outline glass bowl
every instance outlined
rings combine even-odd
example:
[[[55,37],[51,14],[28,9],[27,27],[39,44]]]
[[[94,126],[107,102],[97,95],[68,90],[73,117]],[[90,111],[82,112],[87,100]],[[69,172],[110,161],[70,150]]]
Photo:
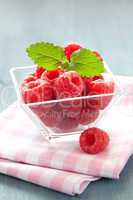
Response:
[[[26,75],[30,74],[35,70],[36,66],[31,66],[12,68],[10,71],[13,82],[16,90],[18,101],[21,107],[35,124],[39,130],[39,131],[46,139],[50,140],[55,138],[77,134],[81,133],[84,130],[90,127],[96,126],[97,123],[101,117],[105,112],[121,95],[121,91],[118,85],[115,80],[115,78],[107,66],[105,65],[106,69],[106,73],[102,74],[104,78],[103,82],[108,82],[108,84],[115,84],[115,89],[113,93],[93,94],[87,96],[83,96],[64,99],[53,100],[34,103],[24,103],[20,90],[20,86]]]

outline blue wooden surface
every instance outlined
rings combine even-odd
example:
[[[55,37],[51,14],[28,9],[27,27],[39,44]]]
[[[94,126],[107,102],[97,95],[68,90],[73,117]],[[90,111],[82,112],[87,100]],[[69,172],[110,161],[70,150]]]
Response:
[[[60,44],[66,44],[67,42],[76,41],[90,48],[99,50],[114,73],[126,75],[133,75],[133,1],[131,0],[92,0],[22,0],[0,0],[0,96],[0,111],[7,107],[15,98],[15,94],[10,77],[9,72],[10,67],[15,66],[22,66],[31,64],[30,60],[26,57],[25,49],[29,43],[43,40],[47,41],[56,42]],[[95,183],[92,183],[82,195],[74,197],[71,197],[28,183],[4,175],[0,175],[0,199],[9,200],[26,200],[30,199],[34,200],[49,199],[81,199],[100,200],[109,199],[118,200],[133,199],[133,192],[132,188],[133,184],[133,161],[130,160],[121,176],[120,180],[118,181],[103,179]]]

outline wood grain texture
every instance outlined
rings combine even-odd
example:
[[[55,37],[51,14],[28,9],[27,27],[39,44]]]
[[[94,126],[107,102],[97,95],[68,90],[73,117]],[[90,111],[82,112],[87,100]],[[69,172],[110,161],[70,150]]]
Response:
[[[26,57],[25,49],[29,43],[43,40],[65,44],[69,42],[75,41],[93,49],[99,50],[114,73],[129,75],[133,75],[133,1],[131,0],[85,0],[27,0],[0,0],[0,94],[4,101],[0,100],[0,109],[2,110],[15,99],[15,93],[12,87],[12,83],[10,78],[9,71],[10,67],[15,66],[22,66],[31,64],[30,60]],[[28,183],[4,175],[0,175],[0,200],[23,200],[60,199],[68,200],[69,199],[100,200],[109,199],[118,200],[133,199],[133,192],[132,188],[133,184],[133,161],[130,160],[119,181],[103,179],[90,185],[86,191],[82,195],[71,198],[71,197]]]

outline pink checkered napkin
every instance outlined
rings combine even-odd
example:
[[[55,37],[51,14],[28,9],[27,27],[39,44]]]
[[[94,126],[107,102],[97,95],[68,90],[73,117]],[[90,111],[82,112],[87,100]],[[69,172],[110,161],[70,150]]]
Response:
[[[133,127],[132,123],[133,119],[133,115],[128,115],[124,111],[128,109],[130,110],[133,103],[133,96],[130,95],[130,98],[124,98],[116,105],[111,108],[103,119],[99,122],[98,126],[109,132],[111,140],[107,150],[97,155],[90,155],[86,154],[79,149],[78,138],[72,141],[67,141],[49,144],[43,138],[37,131],[33,124],[22,110],[15,104],[12,105],[3,112],[0,117],[0,172],[20,178],[52,189],[72,195],[81,193],[87,186],[90,182],[99,179],[96,177],[101,177],[118,178],[128,159],[133,152]],[[133,84],[133,79],[129,78],[119,78],[121,85],[131,94]]]
[[[50,168],[42,167],[22,163],[10,161],[11,160],[0,159],[0,172],[6,174],[19,178],[26,181],[40,185],[51,189],[65,193],[71,195],[79,194],[83,192],[90,182],[97,180],[99,178],[96,178],[92,176],[83,175],[70,172],[64,171],[59,170]]]
[[[18,107],[17,103],[14,103],[1,114],[0,119],[0,172],[9,175],[19,178],[23,180],[27,181],[68,194],[73,195],[82,193],[90,182],[100,179],[94,176],[65,171],[59,169],[51,168],[47,168],[50,167],[50,162],[54,161],[59,152],[60,147],[61,149],[65,148],[63,151],[62,157],[62,161],[57,159],[57,163],[62,162],[63,164],[63,158],[69,154],[69,152],[65,154],[65,149],[68,147],[63,144],[49,144],[45,142],[43,137],[38,133],[36,129],[32,123],[22,110]],[[53,158],[51,157],[53,153]],[[56,154],[53,152],[56,151]]]

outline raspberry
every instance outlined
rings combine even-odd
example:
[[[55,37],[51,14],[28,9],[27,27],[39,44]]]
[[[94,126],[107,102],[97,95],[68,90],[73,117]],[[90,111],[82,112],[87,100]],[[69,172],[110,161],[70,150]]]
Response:
[[[60,106],[60,103],[58,102],[56,103],[51,103],[52,107],[52,109],[56,110],[54,111],[62,112],[62,110]]]
[[[58,76],[59,78],[59,74],[60,76],[63,72],[63,70],[59,68],[58,69],[50,70],[52,71],[47,71],[43,72],[42,76],[41,74],[41,79],[51,82],[55,81]]]
[[[39,79],[36,81],[34,81],[27,83],[24,82],[21,87],[21,91],[23,99],[25,103],[31,103],[45,101],[54,99],[54,92],[50,84],[45,81],[43,81]]]
[[[99,114],[99,110],[97,110],[89,108],[83,108],[80,114],[80,116],[79,123],[83,125],[86,125],[93,122],[98,118]]]
[[[51,111],[45,112],[43,114],[43,111],[41,116],[40,114],[40,118],[45,125],[49,127],[55,127],[61,122],[62,118],[62,114],[61,110],[60,112],[54,109],[49,110]]]
[[[38,66],[36,70],[35,74],[37,78],[40,78],[42,74],[45,70],[44,67]]]
[[[42,73],[46,70],[42,67],[37,67],[35,72],[28,75],[24,80],[25,83],[30,83],[28,82],[34,81],[41,77]]]
[[[70,44],[68,45],[64,48],[65,54],[66,55],[68,60],[70,61],[72,53],[80,49],[82,47],[80,45],[76,44]]]
[[[58,125],[57,128],[58,128],[64,131],[69,131],[75,129],[78,125],[79,123],[77,119],[71,118],[66,118],[68,117],[64,118]]]
[[[35,87],[39,86],[39,84],[38,80],[34,81],[31,81],[25,85],[29,88],[30,89],[31,89]]]
[[[54,83],[56,95],[57,99],[69,98],[70,97],[77,97],[81,95],[83,90],[84,85],[83,82],[82,78],[79,76],[77,72],[73,71],[69,71],[64,73],[59,77],[55,80],[55,85]]]
[[[93,52],[100,61],[103,61],[103,59],[99,53],[100,52],[94,51]]]
[[[89,89],[88,95],[96,95],[105,94],[105,96],[92,98],[88,99],[87,102],[88,106],[96,109],[105,109],[108,105],[112,99],[113,95],[107,96],[106,95],[106,94],[110,94],[114,92],[115,88],[115,86],[114,82],[107,82],[99,80],[98,81],[94,81],[90,83],[88,89],[89,87],[88,91]]]
[[[92,77],[92,80],[95,81],[101,79],[99,80],[104,80],[104,79],[102,75],[100,75]]]
[[[93,97],[88,99],[87,99],[85,103],[86,103],[86,106],[87,108],[98,109],[96,110],[100,109],[98,110],[102,109],[103,101],[103,97]]]
[[[36,106],[30,106],[30,108],[40,119],[46,126],[50,127],[54,127],[62,120],[62,116],[63,116],[61,108],[60,109],[59,104],[51,103],[47,103],[49,104],[42,103],[44,104],[40,104]]]
[[[109,138],[108,134],[104,131],[98,128],[92,127],[94,128],[90,128],[86,130],[82,133],[81,133],[79,142],[80,144],[81,149],[85,152],[91,154],[96,154],[102,152],[106,148],[109,143]]]
[[[63,111],[66,111],[70,113],[80,112],[82,108],[82,100],[69,100],[71,101],[67,100],[65,101],[63,101],[59,103],[61,108],[62,108]]]
[[[84,82],[85,87],[84,91],[84,95],[87,95],[90,89],[89,88],[90,85],[92,81],[103,80],[104,80],[103,76],[101,75],[97,76],[89,77],[84,77],[82,78]]]
[[[29,82],[37,80],[37,79],[34,73],[33,74],[29,74],[24,80],[25,83],[29,83]]]
[[[82,105],[82,101],[80,100],[74,100],[72,101],[65,101],[57,103],[58,104],[54,107],[57,107],[57,110],[61,112],[62,112],[62,117],[65,118],[72,118],[76,120],[80,118],[79,117],[81,111]]]
[[[47,112],[51,109],[52,105],[50,104],[39,104],[41,105],[33,106],[29,106],[30,108],[34,113],[35,114],[40,118],[41,118],[41,117],[44,112]]]

